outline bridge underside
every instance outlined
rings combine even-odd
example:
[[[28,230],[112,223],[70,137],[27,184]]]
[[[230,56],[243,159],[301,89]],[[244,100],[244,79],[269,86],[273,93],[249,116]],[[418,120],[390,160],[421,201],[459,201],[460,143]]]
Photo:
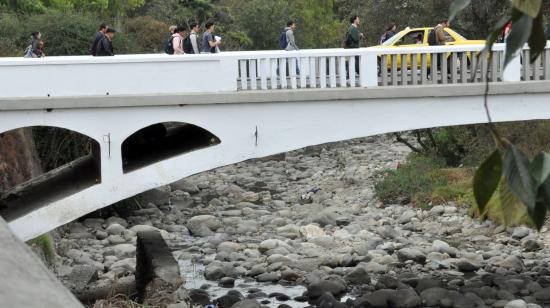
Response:
[[[472,124],[486,122],[482,87],[453,85],[415,88],[375,90],[324,90],[254,94],[213,95],[168,97],[163,96],[111,98],[111,106],[106,106],[105,98],[98,98],[96,103],[103,106],[96,108],[76,108],[77,102],[72,102],[75,106],[71,109],[0,111],[0,133],[19,127],[34,126],[58,126],[79,132],[99,141],[101,164],[101,182],[55,200],[41,199],[29,210],[6,216],[11,229],[25,241],[96,210],[153,188],[169,184],[187,176],[222,166],[314,145],[399,131],[436,127]],[[179,122],[192,124],[201,131],[207,131],[220,140],[189,152],[166,156],[149,148],[150,157],[162,157],[162,161],[153,160],[151,165],[124,168],[123,143],[136,132],[156,123]],[[492,93],[489,99],[494,121],[519,121],[550,118],[550,82],[526,83],[492,85]],[[72,101],[65,99],[58,102],[67,108]],[[148,107],[129,106],[138,103],[153,105]],[[93,104],[92,98],[86,98],[82,104]],[[42,104],[38,101],[29,102],[33,104]]]

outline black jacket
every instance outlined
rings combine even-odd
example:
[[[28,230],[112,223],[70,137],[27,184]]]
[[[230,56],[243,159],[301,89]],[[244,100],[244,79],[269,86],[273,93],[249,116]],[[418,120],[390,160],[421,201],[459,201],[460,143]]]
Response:
[[[100,42],[105,36],[104,32],[98,31],[95,36],[94,40],[90,47],[90,52],[94,57],[96,54],[97,47]]]
[[[95,56],[114,56],[112,43],[108,37],[104,36],[97,45],[96,47]]]

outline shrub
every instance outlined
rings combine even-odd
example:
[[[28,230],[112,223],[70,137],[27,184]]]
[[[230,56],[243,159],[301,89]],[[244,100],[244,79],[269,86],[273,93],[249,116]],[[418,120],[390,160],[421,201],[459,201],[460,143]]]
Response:
[[[144,17],[139,17],[128,19],[124,26],[124,34],[129,41],[130,50],[125,50],[121,48],[120,53],[158,53],[163,52],[163,45],[168,33],[168,29],[169,25],[163,22],[158,21],[145,15]]]
[[[402,165],[397,170],[385,171],[378,175],[378,179],[375,183],[375,190],[378,197],[385,203],[400,203],[402,204],[412,202],[419,206],[427,205],[430,201],[430,196],[435,187],[445,185],[446,181],[443,175],[437,172],[440,168],[444,167],[444,162],[441,160],[418,155],[412,155],[407,163]]]

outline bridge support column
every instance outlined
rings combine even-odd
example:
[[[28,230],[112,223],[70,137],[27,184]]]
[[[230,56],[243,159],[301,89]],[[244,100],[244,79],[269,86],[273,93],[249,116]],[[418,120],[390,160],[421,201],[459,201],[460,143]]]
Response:
[[[360,84],[362,88],[369,87],[378,87],[378,70],[377,55],[372,52],[367,52],[360,57]]]
[[[517,82],[521,81],[521,73],[522,67],[520,54],[519,52],[515,54],[515,55],[511,62],[504,68],[503,75],[503,81],[508,82]],[[528,61],[525,63],[528,63],[529,59],[524,59],[524,61]]]
[[[108,183],[111,179],[115,178],[119,178],[123,173],[122,164],[121,148],[120,143],[111,133],[103,134],[101,148],[101,177],[103,183]]]

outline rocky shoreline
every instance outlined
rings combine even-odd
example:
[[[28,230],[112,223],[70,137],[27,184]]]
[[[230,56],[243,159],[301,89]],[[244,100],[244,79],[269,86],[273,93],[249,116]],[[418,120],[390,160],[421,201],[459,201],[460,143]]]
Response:
[[[114,289],[131,290],[135,269],[136,233],[145,230],[159,230],[182,267],[183,273],[199,268],[198,276],[207,279],[201,285],[189,280],[163,303],[172,307],[187,307],[190,300],[199,305],[216,302],[222,307],[357,307],[550,307],[550,233],[547,225],[539,234],[525,227],[507,228],[469,218],[466,209],[449,205],[439,205],[427,210],[400,205],[383,205],[374,197],[373,182],[376,172],[395,167],[410,153],[408,149],[383,136],[313,147],[266,159],[242,163],[203,173],[148,193],[59,229],[61,237],[55,244],[59,254],[54,263],[55,273],[77,294],[100,293]],[[297,296],[291,296],[282,291],[287,290],[308,290]],[[283,287],[276,292],[270,292],[269,285]],[[227,295],[219,296],[220,289]]]

